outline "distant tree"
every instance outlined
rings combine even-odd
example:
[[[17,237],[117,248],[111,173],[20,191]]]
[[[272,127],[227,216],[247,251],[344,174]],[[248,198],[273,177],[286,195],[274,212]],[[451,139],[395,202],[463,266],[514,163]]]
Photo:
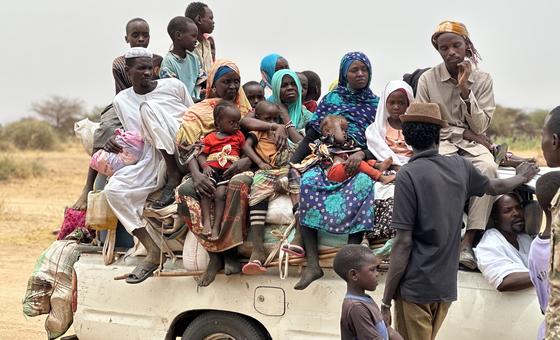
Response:
[[[56,130],[65,134],[73,134],[74,123],[86,116],[86,112],[84,103],[81,99],[71,98],[66,98],[54,95],[47,99],[37,102],[32,103],[32,110],[53,126]]]
[[[549,111],[543,110],[535,110],[531,112],[526,112],[520,109],[505,107],[497,105],[493,115],[491,125],[487,132],[490,136],[497,137],[508,137],[512,138],[521,137],[537,137],[540,133],[544,124],[544,120]]]
[[[537,131],[539,131],[543,129],[545,119],[549,112],[546,110],[535,110],[529,114],[531,122],[534,126]]]
[[[512,137],[514,131],[513,130],[516,124],[516,122],[521,112],[521,111],[517,109],[504,107],[499,105],[497,105],[494,113],[492,119],[491,124],[487,132],[490,136],[497,137],[497,136],[504,137]]]

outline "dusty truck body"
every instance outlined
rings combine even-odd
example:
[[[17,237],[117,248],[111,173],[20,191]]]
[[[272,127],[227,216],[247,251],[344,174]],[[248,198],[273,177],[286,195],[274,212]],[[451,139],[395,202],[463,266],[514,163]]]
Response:
[[[108,266],[104,266],[101,254],[84,252],[75,265],[77,281],[76,311],[74,315],[74,329],[79,339],[212,339],[340,339],[339,326],[341,305],[345,292],[345,283],[339,279],[331,268],[324,268],[325,276],[302,291],[292,289],[298,279],[298,267],[292,266],[286,279],[280,280],[277,268],[270,268],[266,275],[258,276],[235,275],[227,276],[220,274],[209,287],[199,288],[192,277],[152,277],[140,284],[130,285],[114,278],[130,272],[140,259],[136,258],[120,259]],[[459,270],[458,275],[458,301],[454,301],[437,339],[467,340],[474,339],[535,339],[539,324],[543,320],[534,289],[506,293],[497,291],[487,283],[480,273]],[[181,261],[165,263],[164,272],[184,272]],[[384,289],[385,275],[381,274],[378,289],[370,294],[379,302]],[[524,188],[527,197],[532,195],[533,181]],[[502,171],[501,176],[509,176],[512,172]]]
[[[105,266],[99,254],[83,254],[75,266],[78,279],[77,308],[74,318],[74,329],[79,339],[175,339],[179,337],[196,340],[205,338],[197,333],[202,328],[210,334],[228,334],[233,337],[225,339],[340,339],[339,326],[341,304],[345,293],[345,283],[336,276],[332,269],[325,269],[325,277],[310,285],[305,291],[295,291],[292,286],[297,282],[297,267],[292,267],[288,279],[280,280],[277,271],[273,269],[263,276],[225,275],[219,274],[215,282],[208,287],[198,288],[193,277],[153,277],[138,285],[128,285],[123,280],[117,281],[113,277],[132,271],[136,261],[127,260],[126,265],[120,260],[109,266]],[[458,340],[477,339],[534,339],[542,318],[534,290],[528,289],[519,292],[503,293],[498,292],[486,282],[480,273],[459,271],[459,282],[458,301],[452,305],[438,338]],[[379,288],[371,295],[379,302],[384,288],[385,275],[381,275]],[[221,316],[209,329],[203,318],[216,316],[216,310]],[[165,268],[169,271],[185,271],[180,264],[167,263]],[[234,332],[231,327],[239,328]]]

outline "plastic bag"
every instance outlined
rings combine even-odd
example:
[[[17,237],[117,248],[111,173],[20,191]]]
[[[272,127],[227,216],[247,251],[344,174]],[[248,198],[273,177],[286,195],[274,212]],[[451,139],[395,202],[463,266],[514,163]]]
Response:
[[[81,142],[86,152],[91,156],[93,152],[93,139],[95,130],[100,126],[100,123],[93,122],[86,118],[74,123],[74,131],[76,136]]]
[[[117,225],[118,220],[108,203],[104,191],[90,191],[88,194],[86,217],[85,223],[87,227],[96,230],[115,230]]]
[[[92,157],[90,161],[90,167],[102,174],[107,176],[111,176],[118,170],[128,165],[136,164],[142,156],[144,147],[144,142],[142,137],[138,132],[132,131],[125,131],[121,129],[117,129],[115,132],[116,136],[115,139],[116,143],[122,147],[122,151],[117,154],[108,152],[104,150],[98,150]]]
[[[269,203],[266,219],[267,225],[287,225],[291,223],[294,217],[292,210],[292,203],[290,197],[286,195],[281,195],[273,199]]]
[[[71,208],[66,208],[64,214],[64,219],[61,226],[57,236],[57,240],[61,240],[71,233],[76,229],[81,228],[85,228],[85,223],[86,211],[78,210]]]
[[[196,237],[190,230],[187,234],[184,244],[183,253],[183,262],[184,268],[188,271],[205,271],[207,268],[209,260],[209,256],[207,252],[204,248],[198,241]]]
[[[43,314],[49,313],[45,325],[49,339],[54,339],[64,334],[71,325],[73,320],[71,300],[72,300],[72,288],[73,266],[79,257],[79,253],[76,248],[78,243],[74,240],[62,240],[53,242],[41,255],[37,261],[34,271],[28,281],[28,287],[23,302],[23,310],[24,314],[31,317]]]

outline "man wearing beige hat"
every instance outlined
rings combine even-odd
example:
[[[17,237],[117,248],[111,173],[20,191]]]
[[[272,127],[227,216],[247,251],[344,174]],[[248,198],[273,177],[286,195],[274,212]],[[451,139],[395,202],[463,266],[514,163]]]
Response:
[[[391,301],[395,300],[396,329],[406,339],[434,339],[452,302],[457,299],[457,274],[463,205],[471,196],[494,195],[505,193],[528,181],[537,174],[538,168],[532,164],[524,163],[518,167],[516,176],[506,179],[493,179],[484,175],[469,161],[458,155],[444,156],[438,153],[441,129],[448,126],[442,118],[438,104],[430,103],[412,103],[405,115],[401,116],[402,130],[406,143],[412,147],[414,155],[398,172],[395,186],[393,224],[396,231],[381,309],[385,322],[391,323]]]
[[[435,103],[440,105],[442,117],[447,121],[449,126],[442,129],[439,151],[442,155],[458,154],[469,160],[481,173],[490,178],[497,178],[497,166],[492,155],[488,149],[481,144],[467,140],[464,135],[472,131],[477,135],[483,134],[489,127],[495,108],[492,79],[488,73],[480,71],[477,67],[480,57],[470,38],[468,31],[464,24],[458,22],[444,21],[438,25],[435,32],[432,36],[432,44],[441,55],[443,62],[423,74],[419,79],[416,97],[416,102]],[[476,261],[472,249],[474,238],[479,230],[485,230],[494,200],[492,196],[485,195],[481,197],[476,197],[470,200],[467,224],[467,231],[462,241],[460,260],[461,264],[471,269],[476,269]]]

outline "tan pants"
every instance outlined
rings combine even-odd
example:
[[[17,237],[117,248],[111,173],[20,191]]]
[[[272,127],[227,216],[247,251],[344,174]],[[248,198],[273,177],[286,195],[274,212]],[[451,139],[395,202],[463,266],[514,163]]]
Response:
[[[481,197],[474,197],[470,199],[467,223],[467,230],[485,230],[487,225],[491,210],[495,200],[495,196],[485,195]],[[497,171],[498,167],[494,161],[494,158],[489,151],[478,156],[473,156],[466,152],[461,156],[463,157],[471,162],[481,173],[491,179],[498,176]]]
[[[451,302],[443,302],[427,304],[417,304],[405,301],[399,298],[395,302],[395,324],[397,332],[400,333],[405,340],[434,340],[448,312]]]

